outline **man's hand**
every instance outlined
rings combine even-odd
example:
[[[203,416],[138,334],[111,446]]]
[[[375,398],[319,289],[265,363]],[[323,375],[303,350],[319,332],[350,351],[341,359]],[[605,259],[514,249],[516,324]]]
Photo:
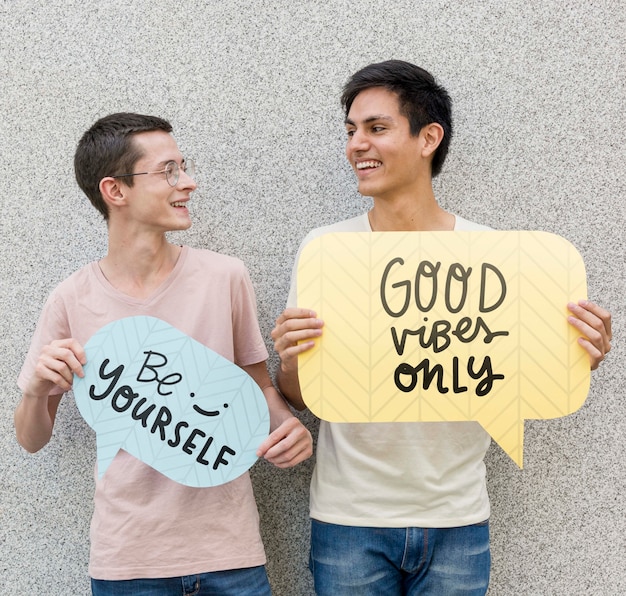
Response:
[[[73,375],[84,376],[82,365],[86,364],[86,356],[83,348],[74,338],[52,341],[49,345],[44,346],[37,362],[33,376],[24,393],[30,396],[47,397],[55,384],[65,391],[71,389],[73,381]]]
[[[14,417],[16,434],[19,443],[30,452],[36,452],[50,440],[61,395],[50,395],[56,385],[65,391],[72,388],[73,375],[84,376],[83,366],[86,362],[86,356],[82,346],[73,338],[52,341],[43,348],[37,362],[33,375],[24,390],[22,398],[15,411]]]
[[[316,318],[316,313],[307,309],[297,308],[287,308],[276,320],[275,326],[271,333],[275,349],[281,359],[281,369],[285,372],[297,367],[297,356],[313,347],[315,343],[314,340],[322,335],[323,321]]]
[[[256,456],[265,458],[269,462],[280,468],[292,467],[309,458],[313,451],[311,434],[303,424],[294,416],[290,414],[268,437],[259,447]]]
[[[316,317],[316,313],[308,309],[296,308],[287,308],[276,320],[275,326],[271,333],[275,349],[279,356],[281,362],[277,377],[277,382],[280,390],[293,407],[302,410],[306,408],[300,389],[298,375],[298,355],[312,348],[315,344],[315,339],[319,338],[322,334],[323,321]]]
[[[572,314],[568,318],[568,322],[582,334],[578,341],[581,346],[588,352],[591,369],[595,371],[611,349],[612,332],[611,325],[611,314],[607,311],[589,300],[582,300],[577,303],[569,303],[568,308]]]
[[[254,379],[261,389],[267,402],[270,416],[270,435],[259,447],[256,453],[258,457],[263,457],[271,463],[281,468],[292,467],[306,459],[312,455],[312,438],[310,433],[306,428],[293,414],[285,401],[272,384],[267,370],[266,361],[241,367]]]

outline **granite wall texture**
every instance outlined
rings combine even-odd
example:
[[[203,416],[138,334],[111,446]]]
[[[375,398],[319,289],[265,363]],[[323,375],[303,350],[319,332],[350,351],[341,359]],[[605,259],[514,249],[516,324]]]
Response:
[[[285,299],[293,260],[300,240],[310,228],[362,212],[370,203],[359,196],[343,154],[344,131],[338,99],[345,78],[365,64],[390,58],[410,59],[432,71],[449,90],[454,100],[456,133],[444,172],[436,182],[436,193],[445,208],[500,229],[544,230],[565,236],[581,253],[587,266],[589,295],[614,313],[614,350],[593,377],[589,399],[580,411],[563,419],[526,422],[525,467],[522,471],[495,445],[487,456],[492,515],[493,569],[491,595],[625,594],[626,512],[624,329],[626,190],[626,3],[622,0],[470,0],[396,0],[392,2],[199,0],[184,2],[104,0],[100,2],[3,0],[0,4],[0,158],[1,243],[0,248],[0,380],[4,402],[0,419],[0,594],[88,595],[87,558],[96,440],[69,397],[63,400],[52,442],[37,455],[26,454],[15,441],[11,414],[20,397],[15,382],[39,312],[49,291],[65,276],[106,251],[105,225],[74,183],[71,159],[79,136],[95,119],[113,111],[151,112],[171,120],[182,151],[197,159],[199,187],[192,204],[194,226],[175,240],[239,256],[247,263],[258,294],[260,323],[266,340]],[[279,471],[261,462],[252,470],[274,591],[277,596],[300,596],[312,593],[307,563],[307,503],[312,460],[292,471]],[[313,417],[302,417],[315,430]]]

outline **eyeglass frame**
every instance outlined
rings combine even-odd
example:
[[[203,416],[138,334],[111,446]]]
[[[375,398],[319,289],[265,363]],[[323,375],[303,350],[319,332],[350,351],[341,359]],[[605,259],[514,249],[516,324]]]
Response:
[[[174,187],[177,185],[180,178],[180,173],[181,169],[191,178],[193,178],[195,174],[195,161],[192,159],[185,159],[180,166],[175,160],[171,160],[166,163],[164,169],[159,171],[152,171],[109,176],[115,178],[131,177],[139,175],[155,174],[166,173],[166,180],[169,186]],[[176,166],[176,175],[173,185],[171,182],[166,172],[171,163]],[[192,172],[187,174],[188,169]]]

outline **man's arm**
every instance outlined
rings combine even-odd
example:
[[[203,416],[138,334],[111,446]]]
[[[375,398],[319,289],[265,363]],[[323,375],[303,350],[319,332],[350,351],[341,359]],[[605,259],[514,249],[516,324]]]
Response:
[[[56,385],[66,391],[71,389],[74,373],[83,376],[82,366],[86,361],[85,353],[81,345],[74,338],[52,342],[44,347],[38,359],[33,375],[24,390],[21,400],[14,413],[14,420],[17,440],[27,451],[34,453],[47,444],[51,437],[58,407],[62,394],[49,395]]]
[[[274,341],[274,347],[280,358],[280,366],[277,377],[278,386],[281,392],[293,407],[302,411],[306,406],[301,394],[298,375],[298,355],[312,348],[315,344],[315,339],[319,338],[322,333],[323,321],[316,318],[316,313],[307,309],[297,308],[287,308],[276,320],[275,328],[271,331],[271,336]]]
[[[582,300],[577,303],[568,303],[568,308],[572,314],[568,318],[568,322],[578,330],[582,335],[578,340],[580,345],[588,352],[591,369],[595,371],[611,349],[612,332],[611,319],[611,314],[603,308],[588,300]]]
[[[242,367],[258,384],[266,398],[270,415],[270,436],[258,447],[257,456],[262,457],[279,468],[286,468],[294,466],[312,456],[312,436],[305,426],[295,417],[284,400],[273,385],[269,376],[265,361]]]

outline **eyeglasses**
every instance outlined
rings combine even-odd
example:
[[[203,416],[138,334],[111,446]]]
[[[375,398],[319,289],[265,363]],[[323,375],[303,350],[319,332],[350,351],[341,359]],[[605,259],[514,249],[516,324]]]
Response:
[[[168,161],[164,169],[159,171],[143,172],[129,174],[117,175],[112,176],[113,178],[130,177],[139,175],[156,174],[164,173],[168,183],[171,187],[175,187],[179,180],[181,168],[189,177],[194,178],[195,174],[195,163],[192,159],[187,159],[180,165],[174,161]]]

